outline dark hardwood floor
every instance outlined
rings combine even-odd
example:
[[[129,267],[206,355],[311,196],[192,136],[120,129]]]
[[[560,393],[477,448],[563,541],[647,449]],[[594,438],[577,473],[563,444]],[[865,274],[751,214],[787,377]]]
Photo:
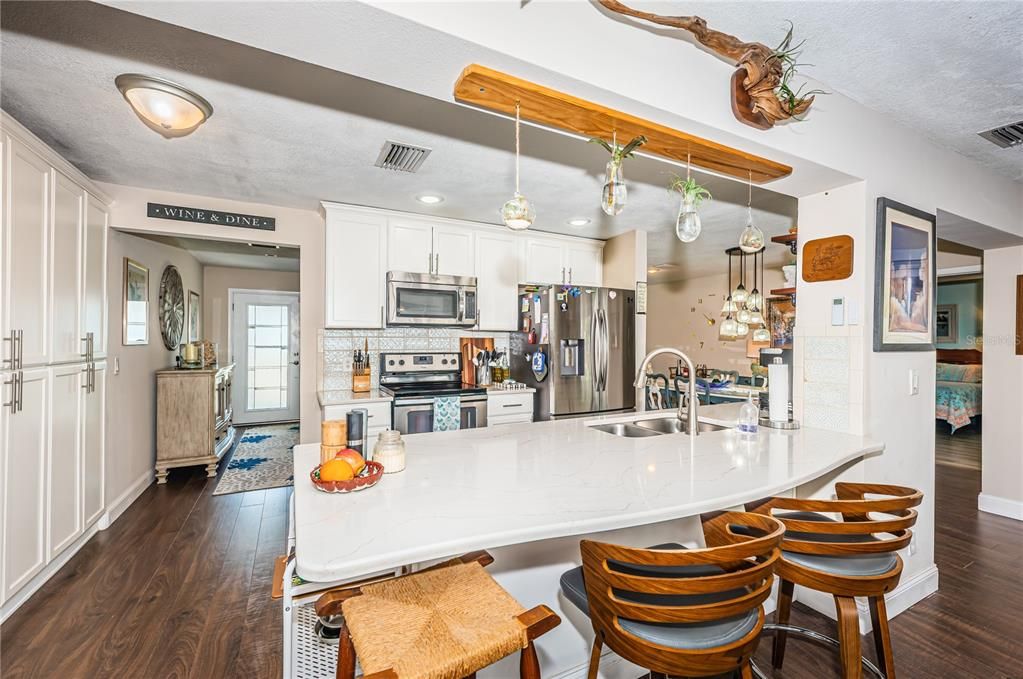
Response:
[[[276,679],[281,673],[281,602],[269,599],[274,556],[282,552],[286,533],[288,488],[213,497],[216,482],[197,471],[173,470],[167,485],[150,487],[113,527],[99,534],[0,629],[0,675],[5,679],[28,677],[96,678],[235,677]],[[1023,523],[976,512],[979,472],[958,467],[937,466],[937,560],[941,591],[891,621],[896,661],[901,678],[1016,679],[1023,677],[1023,583]],[[802,641],[791,641],[784,669],[772,675],[783,679],[822,679],[839,676],[834,654]],[[797,604],[792,622],[834,634],[831,620]],[[980,437],[955,435],[947,444],[979,446]],[[761,668],[769,668],[769,643],[762,643],[758,658]],[[871,658],[874,644],[865,636],[862,647]]]

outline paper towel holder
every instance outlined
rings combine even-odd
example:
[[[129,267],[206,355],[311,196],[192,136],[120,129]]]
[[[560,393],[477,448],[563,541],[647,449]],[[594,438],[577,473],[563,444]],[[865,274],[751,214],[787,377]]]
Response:
[[[772,421],[769,417],[761,416],[759,420],[759,426],[783,430],[795,430],[800,428],[799,422],[795,419],[791,419],[787,421]]]

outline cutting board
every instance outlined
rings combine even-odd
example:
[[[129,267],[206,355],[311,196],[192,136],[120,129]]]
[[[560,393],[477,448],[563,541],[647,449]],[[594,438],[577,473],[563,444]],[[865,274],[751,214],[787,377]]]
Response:
[[[852,236],[843,235],[811,240],[805,243],[801,257],[802,269],[802,277],[805,282],[816,282],[836,280],[841,280],[850,277],[853,271],[853,257],[854,249]]]
[[[461,357],[462,366],[461,371],[461,379],[463,383],[475,386],[476,382],[475,367],[473,363],[473,359],[478,352],[485,351],[494,351],[495,346],[493,337],[463,337],[459,339],[459,350]]]

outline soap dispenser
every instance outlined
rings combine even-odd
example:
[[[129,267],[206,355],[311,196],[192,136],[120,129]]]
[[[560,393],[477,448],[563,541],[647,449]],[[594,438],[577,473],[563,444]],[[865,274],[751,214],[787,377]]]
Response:
[[[754,435],[758,433],[759,423],[759,408],[753,403],[753,391],[749,390],[747,401],[742,404],[739,414],[737,424],[737,429],[741,434]]]

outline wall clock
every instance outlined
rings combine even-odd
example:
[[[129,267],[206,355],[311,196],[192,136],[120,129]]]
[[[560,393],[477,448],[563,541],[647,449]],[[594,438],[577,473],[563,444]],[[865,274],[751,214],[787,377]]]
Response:
[[[162,276],[159,291],[159,320],[161,333],[165,347],[170,350],[176,350],[179,345],[184,325],[184,300],[182,280],[176,266],[166,266]]]

